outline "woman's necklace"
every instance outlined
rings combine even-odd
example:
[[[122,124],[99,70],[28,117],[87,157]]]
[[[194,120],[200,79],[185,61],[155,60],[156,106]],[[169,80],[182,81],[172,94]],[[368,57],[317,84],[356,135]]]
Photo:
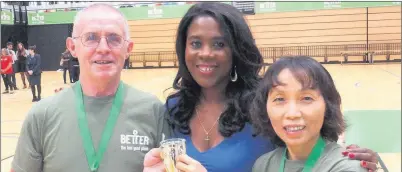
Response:
[[[205,139],[204,140],[208,142],[209,142],[210,139],[209,134],[211,130],[212,130],[219,120],[222,114],[226,108],[226,105],[225,105],[221,113],[218,118],[217,118],[212,126],[209,130],[206,130],[200,118],[199,117],[199,112],[197,107],[199,106],[196,107],[196,114],[197,118],[199,121],[199,122],[203,129],[206,135]]]

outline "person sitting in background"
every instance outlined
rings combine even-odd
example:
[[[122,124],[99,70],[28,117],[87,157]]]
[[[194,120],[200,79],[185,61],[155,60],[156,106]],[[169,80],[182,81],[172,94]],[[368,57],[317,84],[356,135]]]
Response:
[[[13,82],[12,84],[11,76],[13,72],[12,63],[13,61],[11,56],[8,52],[6,48],[3,48],[2,50],[1,63],[1,73],[3,81],[5,86],[5,91],[2,93],[5,94],[9,94],[7,93],[13,94],[14,86]]]
[[[340,134],[344,132],[345,128],[345,124],[341,110],[341,98],[329,73],[322,65],[310,57],[300,56],[293,57],[282,57],[269,67],[257,90],[252,104],[251,113],[252,120],[257,132],[267,136],[277,147],[274,151],[267,153],[259,158],[254,165],[253,172],[279,171],[284,172],[306,171],[311,172],[337,172],[341,171],[356,172],[366,172],[367,162],[363,161],[362,166],[360,165],[360,161],[350,159],[342,156],[344,150],[342,146],[336,143]]]

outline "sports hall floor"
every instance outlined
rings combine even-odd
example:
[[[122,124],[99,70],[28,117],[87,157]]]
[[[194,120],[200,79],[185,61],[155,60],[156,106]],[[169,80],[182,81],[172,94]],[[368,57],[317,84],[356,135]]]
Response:
[[[386,164],[390,172],[401,172],[401,166],[401,63],[378,63],[373,65],[365,64],[327,64],[325,66],[330,72],[342,97],[343,103],[343,110],[349,125],[346,135],[346,144],[352,143],[371,148],[378,152]],[[32,105],[31,101],[32,97],[29,89],[17,91],[14,95],[1,95],[1,171],[9,171],[21,126],[27,112]],[[169,91],[164,92],[165,89],[170,88],[176,72],[177,68],[156,68],[154,69],[136,69],[124,70],[122,76],[122,80],[131,85],[137,88],[154,94],[164,101]],[[62,79],[62,72],[44,72],[42,78],[42,97],[45,98],[54,94],[53,89],[61,87],[67,87],[70,85],[64,85]],[[21,89],[21,83],[20,76],[17,74],[17,81]],[[1,83],[2,91],[4,90],[3,82]]]

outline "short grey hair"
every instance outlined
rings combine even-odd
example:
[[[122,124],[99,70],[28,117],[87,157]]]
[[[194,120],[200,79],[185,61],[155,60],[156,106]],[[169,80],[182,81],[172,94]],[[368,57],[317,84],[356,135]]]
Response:
[[[74,26],[78,24],[80,20],[82,15],[87,11],[91,9],[102,8],[109,9],[119,14],[123,18],[124,26],[125,38],[126,40],[130,40],[130,33],[128,23],[126,18],[124,14],[120,11],[114,7],[108,4],[100,3],[97,3],[90,5],[77,13],[74,20]],[[73,36],[74,34],[74,29],[73,31]]]
[[[6,55],[10,55],[10,54],[7,48],[2,48],[2,53],[4,50],[5,54]]]

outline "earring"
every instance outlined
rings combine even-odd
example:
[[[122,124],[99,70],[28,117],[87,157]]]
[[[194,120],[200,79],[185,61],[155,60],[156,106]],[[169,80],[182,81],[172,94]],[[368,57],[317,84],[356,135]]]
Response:
[[[236,66],[234,66],[234,76],[232,76],[232,72],[231,72],[230,78],[232,82],[236,82],[238,78],[238,76],[237,76]],[[233,71],[233,70],[232,71]]]

